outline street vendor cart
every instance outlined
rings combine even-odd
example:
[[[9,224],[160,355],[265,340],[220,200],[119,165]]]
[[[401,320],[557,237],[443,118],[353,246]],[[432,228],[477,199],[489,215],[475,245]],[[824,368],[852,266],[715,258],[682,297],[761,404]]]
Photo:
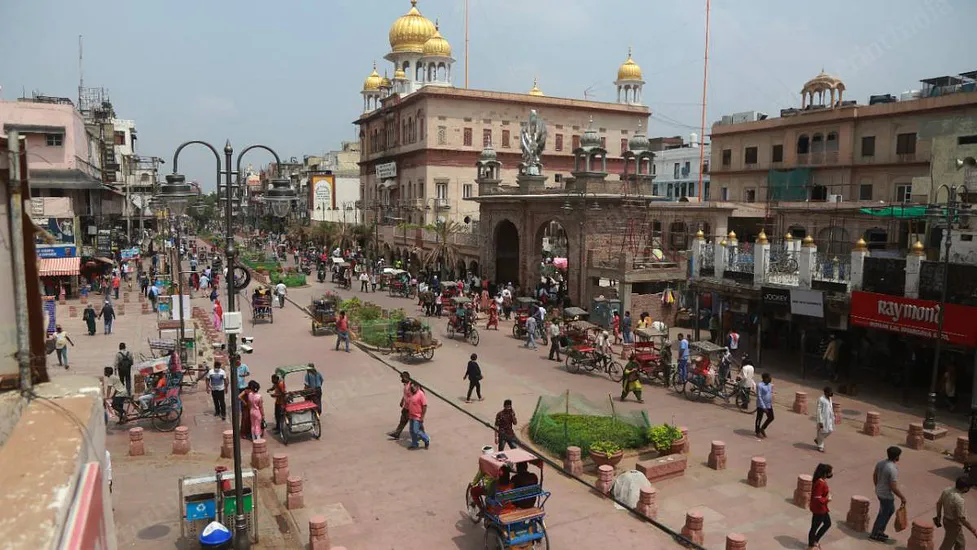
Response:
[[[321,331],[326,332],[335,331],[337,316],[336,312],[340,299],[338,295],[327,293],[319,298],[313,299],[309,308],[312,318],[311,331],[315,337]]]
[[[485,529],[484,540],[486,550],[518,549],[523,550],[549,550],[549,543],[545,525],[545,504],[550,496],[549,492],[543,490],[543,460],[523,449],[512,449],[494,454],[489,447],[479,458],[479,471],[466,490],[466,507],[469,518],[475,524],[482,523]],[[531,481],[535,478],[535,483],[519,486],[510,482],[510,476],[518,469],[520,464],[526,464],[533,469],[527,468],[527,478]]]
[[[390,351],[400,355],[404,358],[411,359],[417,357],[427,360],[433,359],[435,350],[443,345],[433,337],[429,326],[414,318],[407,318],[398,322],[395,336],[391,335]]]

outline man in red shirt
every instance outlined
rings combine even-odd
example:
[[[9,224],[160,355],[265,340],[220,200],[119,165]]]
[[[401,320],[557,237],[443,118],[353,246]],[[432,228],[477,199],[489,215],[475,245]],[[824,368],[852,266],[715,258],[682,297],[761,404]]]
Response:
[[[409,386],[410,397],[408,400],[408,413],[410,422],[411,444],[407,449],[414,450],[419,448],[418,443],[419,439],[424,441],[425,449],[429,448],[430,444],[430,437],[425,433],[423,424],[427,409],[427,402],[426,397],[422,389],[413,382]]]
[[[348,354],[350,351],[350,342],[349,333],[348,318],[345,311],[341,311],[336,323],[337,338],[335,350],[338,351],[341,343],[345,341],[345,350]]]

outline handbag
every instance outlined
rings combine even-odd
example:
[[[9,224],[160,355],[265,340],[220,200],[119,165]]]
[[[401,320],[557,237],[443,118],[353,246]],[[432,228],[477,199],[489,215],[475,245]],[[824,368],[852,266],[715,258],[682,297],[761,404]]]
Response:
[[[906,529],[908,525],[908,513],[905,504],[902,504],[896,512],[895,517],[895,531],[900,532]]]

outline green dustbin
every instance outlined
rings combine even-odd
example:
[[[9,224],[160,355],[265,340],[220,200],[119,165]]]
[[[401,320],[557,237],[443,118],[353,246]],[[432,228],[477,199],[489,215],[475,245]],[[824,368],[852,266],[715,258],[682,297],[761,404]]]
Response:
[[[224,512],[224,516],[227,517],[237,514],[235,491],[233,490],[223,492]],[[244,513],[250,513],[253,509],[253,497],[251,488],[245,487],[243,490],[243,495]]]

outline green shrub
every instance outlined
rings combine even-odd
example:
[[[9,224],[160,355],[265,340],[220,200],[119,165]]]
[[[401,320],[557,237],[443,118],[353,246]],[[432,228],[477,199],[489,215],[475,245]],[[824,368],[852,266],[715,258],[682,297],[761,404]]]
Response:
[[[276,269],[269,272],[270,281],[272,285],[276,285],[280,282],[283,282],[289,288],[300,287],[306,285],[306,277],[304,274],[295,272],[282,272]]]
[[[648,431],[648,436],[655,449],[660,452],[667,452],[675,441],[682,437],[682,433],[677,427],[666,424],[662,424],[651,427]]]
[[[620,446],[612,442],[606,441],[597,441],[591,444],[589,451],[595,454],[603,455],[610,457],[622,450]]]
[[[637,449],[647,446],[649,442],[649,430],[645,427],[633,425],[611,416],[580,415],[559,413],[550,415],[537,412],[530,422],[530,439],[553,454],[561,457],[565,456],[567,446],[576,446],[581,448],[583,454],[587,454],[594,445],[599,443],[603,445],[610,444],[615,445],[620,449]]]

